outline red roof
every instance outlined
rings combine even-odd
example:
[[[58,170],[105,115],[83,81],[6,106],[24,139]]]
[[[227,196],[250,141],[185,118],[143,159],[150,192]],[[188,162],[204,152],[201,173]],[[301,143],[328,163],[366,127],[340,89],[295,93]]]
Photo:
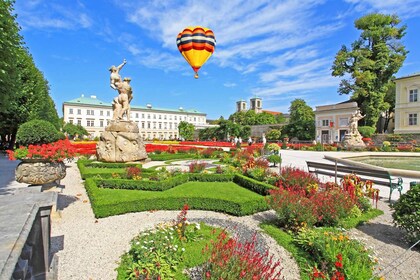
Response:
[[[280,112],[270,111],[266,110],[262,110],[262,112],[268,113],[268,114],[276,116],[275,115],[283,114]]]

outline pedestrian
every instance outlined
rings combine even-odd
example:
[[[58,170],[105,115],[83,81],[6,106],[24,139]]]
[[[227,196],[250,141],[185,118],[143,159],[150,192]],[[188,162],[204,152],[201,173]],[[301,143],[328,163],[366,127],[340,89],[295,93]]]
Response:
[[[248,140],[248,145],[251,146],[253,141],[252,142],[252,138],[250,136]]]

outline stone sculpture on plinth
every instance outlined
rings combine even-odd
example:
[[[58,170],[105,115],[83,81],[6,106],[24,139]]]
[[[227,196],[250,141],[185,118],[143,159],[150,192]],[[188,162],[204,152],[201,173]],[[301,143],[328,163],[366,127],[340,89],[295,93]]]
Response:
[[[350,133],[346,134],[343,139],[343,146],[346,148],[363,148],[367,145],[363,142],[362,137],[359,131],[358,130],[358,121],[366,116],[362,116],[360,110],[357,110],[350,118],[350,124],[349,122],[350,129]]]
[[[126,63],[125,58],[123,62],[120,66],[111,66],[110,84],[111,88],[118,91],[118,96],[114,98],[112,103],[113,107],[113,118],[102,134],[101,132],[100,140],[97,145],[97,156],[98,160],[108,162],[122,162],[143,161],[147,161],[148,158],[143,141],[139,133],[139,129],[136,123],[130,120],[130,103],[133,98],[132,89],[130,83],[131,79],[126,77],[122,80],[119,72]]]

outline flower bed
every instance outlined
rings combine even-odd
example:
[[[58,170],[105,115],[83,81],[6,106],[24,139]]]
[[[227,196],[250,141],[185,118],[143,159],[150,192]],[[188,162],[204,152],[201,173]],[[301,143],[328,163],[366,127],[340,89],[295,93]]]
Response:
[[[95,155],[96,153],[96,148],[97,142],[95,141],[84,141],[74,142],[75,141],[71,142],[72,147],[74,148],[77,154],[82,155]]]
[[[7,152],[10,160],[35,159],[39,159],[48,160],[54,162],[61,162],[65,159],[72,159],[75,154],[75,150],[72,146],[69,140],[61,140],[52,143],[39,145],[29,145],[26,147],[22,146],[14,150],[15,151],[9,150]]]

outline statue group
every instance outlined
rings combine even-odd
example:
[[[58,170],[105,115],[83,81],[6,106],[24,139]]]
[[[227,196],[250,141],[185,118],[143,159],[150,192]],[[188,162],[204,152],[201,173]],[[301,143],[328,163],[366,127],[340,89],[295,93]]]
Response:
[[[363,118],[366,117],[361,114],[360,110],[356,110],[356,112],[351,115],[349,122],[350,132],[344,136],[343,143],[344,147],[349,148],[362,148],[366,146],[362,139],[362,137],[359,131],[358,130],[358,121]]]
[[[118,96],[114,98],[112,103],[113,107],[113,120],[122,120],[124,115],[126,115],[127,120],[130,121],[130,103],[133,98],[132,89],[130,83],[132,78],[126,77],[122,80],[119,72],[123,67],[126,63],[126,60],[124,59],[123,63],[118,66],[112,66],[108,69],[111,72],[110,77],[110,85],[113,89],[118,91]]]
[[[130,103],[133,98],[133,92],[130,84],[131,78],[125,77],[123,80],[120,75],[120,71],[126,63],[125,58],[123,63],[118,66],[111,66],[109,69],[110,73],[110,84],[111,88],[117,91],[118,95],[114,98],[112,103],[113,111],[113,119],[107,126],[104,132],[101,133],[100,140],[97,145],[97,156],[98,160],[108,162],[120,162],[147,161],[148,158],[143,141],[139,133],[139,129],[136,123],[130,120]]]

